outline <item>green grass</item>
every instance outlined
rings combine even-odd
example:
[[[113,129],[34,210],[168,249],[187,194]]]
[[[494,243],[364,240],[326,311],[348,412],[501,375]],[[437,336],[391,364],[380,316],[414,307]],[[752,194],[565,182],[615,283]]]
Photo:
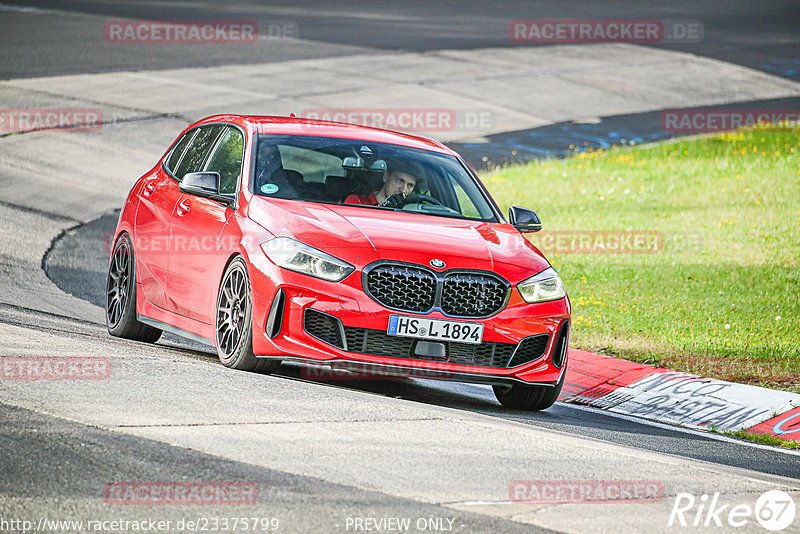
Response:
[[[663,250],[653,254],[580,254],[543,251],[562,276],[574,307],[571,346],[702,375],[800,392],[800,130],[786,125],[763,125],[741,131],[651,145],[578,153],[568,158],[500,168],[483,176],[493,196],[504,209],[515,203],[538,211],[545,229],[528,237],[535,243],[543,243],[548,231],[576,231],[641,230],[661,232],[665,239]]]
[[[793,449],[800,450],[800,443],[795,441],[790,441],[767,434],[760,434],[739,430],[741,431],[729,432],[724,432],[724,434],[733,437],[767,445],[781,447],[789,449]]]

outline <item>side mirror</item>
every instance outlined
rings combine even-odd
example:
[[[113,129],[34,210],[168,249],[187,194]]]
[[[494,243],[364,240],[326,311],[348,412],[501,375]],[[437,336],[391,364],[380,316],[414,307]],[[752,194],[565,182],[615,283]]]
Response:
[[[219,192],[219,183],[220,175],[216,172],[195,172],[184,175],[179,185],[180,191],[186,193],[214,200],[221,202],[227,206],[232,207],[234,203],[234,198],[228,195],[224,195]]]
[[[509,223],[521,232],[536,232],[542,230],[542,225],[539,216],[535,211],[517,206],[511,206],[509,209]]]

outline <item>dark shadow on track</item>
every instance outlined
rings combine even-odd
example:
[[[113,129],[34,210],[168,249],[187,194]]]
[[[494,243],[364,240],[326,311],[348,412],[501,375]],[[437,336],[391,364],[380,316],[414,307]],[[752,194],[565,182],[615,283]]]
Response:
[[[685,132],[669,131],[665,111],[660,111],[600,117],[590,122],[567,121],[541,127],[487,136],[487,141],[482,143],[446,143],[463,156],[475,169],[484,170],[506,165],[521,164],[534,160],[568,157],[576,153],[601,149],[606,150],[615,146],[631,146],[656,142],[688,135],[695,135],[700,132]],[[800,109],[800,96],[787,98],[744,101],[731,104],[680,109],[680,113],[694,110],[750,112],[756,110],[797,114]]]

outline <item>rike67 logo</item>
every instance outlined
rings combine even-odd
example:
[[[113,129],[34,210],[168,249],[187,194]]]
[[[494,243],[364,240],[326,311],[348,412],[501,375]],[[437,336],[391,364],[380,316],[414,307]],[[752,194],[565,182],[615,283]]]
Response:
[[[711,496],[704,494],[698,498],[689,493],[677,493],[667,525],[685,527],[722,527],[726,530],[733,528],[741,528],[755,521],[762,527],[770,531],[781,531],[793,525],[796,513],[796,507],[793,499],[788,493],[778,490],[772,490],[766,492],[759,497],[754,506],[744,503],[735,504],[728,502],[724,504],[720,502],[720,493],[715,493]]]

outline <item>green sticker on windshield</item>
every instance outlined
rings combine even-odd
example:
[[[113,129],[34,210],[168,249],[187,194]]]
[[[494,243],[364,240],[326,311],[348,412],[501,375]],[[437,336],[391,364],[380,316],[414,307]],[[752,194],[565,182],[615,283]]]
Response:
[[[274,184],[265,184],[260,187],[262,193],[269,194],[273,194],[279,191],[279,189],[278,185]]]

